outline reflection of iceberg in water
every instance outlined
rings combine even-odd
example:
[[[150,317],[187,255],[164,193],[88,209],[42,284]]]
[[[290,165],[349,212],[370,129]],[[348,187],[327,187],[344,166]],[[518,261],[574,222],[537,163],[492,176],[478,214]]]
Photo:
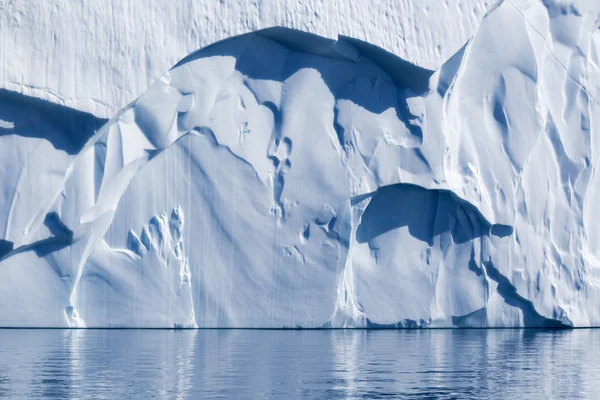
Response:
[[[158,393],[164,398],[185,398],[196,389],[194,382],[197,333],[195,330],[179,331],[96,330],[59,330],[55,331],[31,331],[26,341],[34,360],[41,360],[32,362],[31,377],[27,384],[34,389],[31,397],[56,398],[85,398],[95,393],[104,394],[111,398],[122,398],[143,397]],[[120,385],[123,381],[136,382],[135,386]]]
[[[26,363],[30,363],[32,369],[21,368],[19,372],[26,378],[25,385],[30,391],[27,397],[56,398],[82,398],[85,394],[81,392],[81,387],[86,379],[86,372],[84,368],[84,355],[87,344],[85,332],[77,330],[58,330],[56,331],[26,331],[19,343],[28,345],[28,352],[21,353]]]
[[[176,388],[177,396],[174,398],[184,398],[186,394],[192,390],[193,386],[192,380],[193,380],[195,364],[194,364],[196,352],[197,331],[193,330],[182,332],[176,332],[176,334],[180,334],[179,338],[182,343],[181,347],[177,353],[176,358],[177,371],[176,375],[177,381]]]
[[[82,393],[81,382],[83,382],[87,379],[89,374],[86,367],[86,358],[89,353],[95,353],[90,351],[91,345],[88,343],[89,337],[84,330],[74,329],[76,330],[71,330],[65,331],[65,347],[68,347],[69,353],[69,377],[71,389],[71,397],[74,398],[85,396],[85,393]],[[109,385],[109,383],[105,381],[105,385]]]
[[[360,379],[360,370],[364,365],[359,355],[362,346],[364,346],[367,339],[367,331],[361,330],[336,330],[331,332],[331,338],[333,350],[333,360],[334,364],[332,371],[334,378],[334,389],[337,391],[344,391],[348,398],[358,396],[365,387],[369,385],[368,381]]]
[[[592,330],[557,331],[527,330],[456,330],[249,331],[83,330],[70,331],[54,330],[0,330],[0,396],[12,398],[149,398],[153,395],[159,398],[377,398],[385,396],[395,398],[599,398],[600,383],[597,379],[600,369],[596,356],[600,350],[600,332]]]

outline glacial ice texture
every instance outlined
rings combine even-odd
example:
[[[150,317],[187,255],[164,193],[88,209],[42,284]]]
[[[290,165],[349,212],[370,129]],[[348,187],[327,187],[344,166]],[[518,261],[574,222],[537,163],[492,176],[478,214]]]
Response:
[[[4,197],[19,196],[26,201],[7,201],[0,215],[8,215],[0,245],[0,323],[4,326],[142,327],[416,327],[595,326],[600,324],[600,228],[595,222],[597,214],[598,117],[600,18],[592,3],[566,6],[562,3],[506,0],[489,12],[469,42],[434,73],[365,42],[341,36],[336,41],[284,28],[272,28],[232,38],[190,54],[102,127],[92,117],[67,111],[79,123],[76,136],[28,129],[16,120],[0,118],[0,140],[11,138],[27,149],[26,139],[41,146],[53,145],[36,171],[5,185]],[[40,181],[48,185],[44,199],[26,191]],[[9,158],[1,165],[13,172],[21,161]]]
[[[140,95],[159,77],[179,60],[194,50],[229,37],[273,26],[281,26],[307,31],[330,38],[343,34],[365,40],[425,68],[436,69],[462,46],[473,33],[488,8],[499,0],[338,0],[334,1],[312,0],[204,0],[200,1],[134,0],[79,2],[56,0],[37,1],[34,6],[27,0],[0,0],[0,88],[6,89],[58,103],[105,118],[109,118]]]

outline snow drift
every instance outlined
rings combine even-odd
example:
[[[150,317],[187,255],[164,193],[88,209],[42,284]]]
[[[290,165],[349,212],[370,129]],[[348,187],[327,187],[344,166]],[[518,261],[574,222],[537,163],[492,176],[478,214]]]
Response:
[[[599,17],[591,8],[525,1],[516,4],[506,0],[485,17],[474,37],[436,72],[420,68],[365,42],[342,36],[336,41],[289,29],[271,28],[219,42],[189,55],[95,133],[83,147],[77,145],[97,128],[89,121],[39,164],[40,176],[29,174],[3,186],[3,191],[26,199],[36,194],[22,191],[46,183],[45,176],[63,176],[42,191],[49,196],[25,202],[8,202],[4,236],[0,245],[0,323],[4,326],[144,327],[422,327],[583,326],[600,325],[600,230],[595,222],[600,184],[595,174],[598,154]],[[2,118],[0,140],[17,124]],[[24,140],[28,133],[16,130],[14,140]],[[19,162],[14,161],[5,168],[9,176]],[[61,159],[60,168],[43,163]]]

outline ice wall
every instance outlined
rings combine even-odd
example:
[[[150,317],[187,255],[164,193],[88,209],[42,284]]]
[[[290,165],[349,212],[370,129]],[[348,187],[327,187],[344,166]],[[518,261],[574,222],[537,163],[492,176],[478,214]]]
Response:
[[[175,2],[167,0],[96,0],[91,2],[54,0],[46,0],[33,3],[23,0],[0,0],[0,87],[61,104],[105,118],[109,118],[140,95],[167,70],[189,53],[199,48],[229,37],[273,26],[284,26],[332,38],[342,34],[365,40],[426,68],[436,69],[470,37],[487,9],[498,0],[338,0],[334,1],[312,0],[179,0]]]
[[[336,41],[286,28],[273,28],[231,38],[190,54],[99,130],[78,153],[61,180],[58,191],[40,208],[26,209],[16,226],[25,226],[5,248],[0,264],[0,321],[4,326],[143,327],[402,327],[595,326],[600,324],[595,219],[597,141],[599,16],[593,5],[530,1],[504,2],[487,15],[471,40],[434,73],[360,40],[341,37]]]

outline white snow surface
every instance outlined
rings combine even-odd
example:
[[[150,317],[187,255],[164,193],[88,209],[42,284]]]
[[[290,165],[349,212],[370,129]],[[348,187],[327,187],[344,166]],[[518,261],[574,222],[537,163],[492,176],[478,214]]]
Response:
[[[340,34],[352,36],[372,43],[426,68],[436,69],[462,46],[471,35],[488,8],[499,0],[202,0],[126,0],[112,1],[104,0],[84,1],[46,0],[33,2],[25,0],[0,0],[0,87],[66,105],[107,119],[141,94],[168,69],[192,51],[228,37],[273,26],[283,26],[310,32],[335,39]]]
[[[599,159],[600,14],[593,1],[506,0],[489,12],[466,45],[433,73],[369,43],[341,36],[336,41],[296,30],[273,28],[231,38],[190,54],[105,124],[91,115],[64,108],[56,109],[19,97],[35,122],[12,112],[0,113],[0,142],[7,155],[0,165],[11,179],[2,182],[3,235],[0,247],[0,326],[89,327],[522,327],[600,326],[600,228],[596,222],[600,183],[595,174]],[[16,173],[31,144],[46,146],[44,152],[30,155],[26,172]]]

